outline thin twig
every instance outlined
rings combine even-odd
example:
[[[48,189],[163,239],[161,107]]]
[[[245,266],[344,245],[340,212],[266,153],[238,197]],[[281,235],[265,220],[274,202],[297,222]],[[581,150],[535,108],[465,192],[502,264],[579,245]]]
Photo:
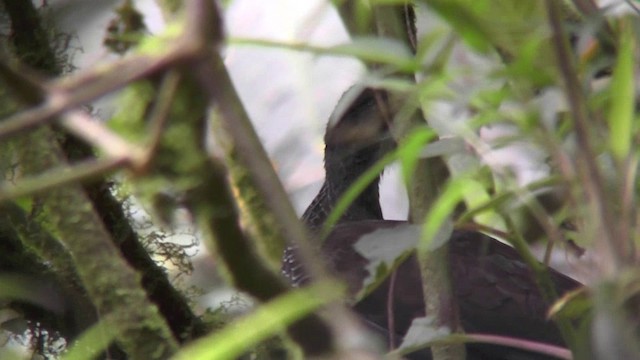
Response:
[[[515,226],[511,218],[508,214],[502,214],[510,234],[508,238],[510,243],[520,255],[527,265],[534,273],[543,297],[547,302],[551,303],[558,299],[557,291],[553,283],[547,270],[547,266],[539,262],[533,255],[526,242],[516,230]],[[565,341],[572,349],[577,345],[576,332],[572,324],[567,319],[559,318],[556,323]]]
[[[528,350],[536,353],[543,354],[562,359],[570,360],[573,358],[570,350],[553,345],[526,340],[490,334],[473,334],[465,334],[472,342],[479,343],[483,343],[506,346],[524,350]]]
[[[508,201],[512,198],[518,195],[519,191],[515,190],[509,190],[495,195],[489,200],[467,211],[461,215],[457,222],[460,223],[465,223],[471,221],[476,216],[484,212],[492,210],[492,209],[500,206]],[[528,184],[521,190],[523,194],[527,194],[551,186],[557,185],[561,179],[557,177],[549,177],[544,179]]]
[[[395,270],[391,273],[389,287],[387,294],[387,315],[389,350],[395,349],[396,345],[395,322],[395,311],[394,307],[395,291],[396,293],[395,286],[397,275],[397,271]]]
[[[546,5],[549,21],[552,31],[552,43],[556,58],[558,67],[562,80],[574,123],[578,147],[577,158],[578,169],[589,205],[593,211],[593,217],[600,220],[599,226],[600,230],[597,235],[601,238],[599,243],[604,245],[607,252],[608,263],[615,269],[619,269],[628,257],[625,253],[626,247],[626,239],[620,238],[614,221],[612,209],[604,192],[605,184],[603,177],[595,161],[596,157],[591,142],[591,135],[589,123],[589,115],[584,94],[576,73],[570,50],[564,35],[561,12],[556,1],[552,0],[546,0]]]
[[[143,161],[145,157],[145,152],[140,148],[126,141],[121,137],[110,130],[102,123],[92,118],[84,112],[79,110],[73,110],[65,115],[60,122],[68,131],[82,139],[91,145],[96,147],[105,153],[108,158],[125,160],[125,162],[136,169]]]
[[[90,160],[71,167],[62,167],[47,171],[40,175],[26,178],[20,180],[19,185],[4,185],[0,186],[0,203],[7,200],[29,195],[39,194],[48,190],[72,183],[78,183],[99,177],[114,171],[127,165],[128,157],[122,157],[120,158],[112,158],[101,160]]]
[[[581,14],[587,19],[601,17],[603,12],[595,1],[596,0],[573,0],[572,2]],[[608,22],[604,21],[602,25],[604,29],[606,37],[612,40],[614,37],[614,32],[612,28]]]
[[[168,46],[167,51],[159,55],[134,55],[75,75],[53,80],[41,88],[45,99],[40,105],[15,114],[0,121],[0,140],[17,133],[28,130],[51,121],[64,112],[87,103],[121,88],[132,82],[146,77],[197,56],[200,50],[194,42],[183,35],[173,41],[167,40]],[[20,77],[27,82],[26,77]],[[115,72],[119,76],[112,76]]]
[[[548,355],[555,358],[569,360],[573,359],[572,354],[568,349],[559,346],[533,341],[505,336],[489,334],[469,333],[465,334],[453,334],[442,336],[418,345],[398,349],[387,354],[386,359],[397,359],[399,355],[408,354],[418,350],[436,345],[444,345],[470,343],[489,344],[497,345],[530,351],[536,353]]]
[[[251,175],[254,180],[256,188],[268,208],[279,220],[281,225],[279,230],[281,238],[286,243],[296,245],[303,263],[312,278],[321,279],[329,276],[321,263],[315,255],[315,251],[309,239],[309,234],[298,219],[290,202],[282,199],[287,199],[287,195],[274,170],[252,126],[248,116],[235,92],[230,78],[219,55],[212,53],[208,61],[204,61],[194,68],[195,77],[199,82],[202,88],[216,105],[216,109],[224,123],[225,130],[232,137],[234,149],[238,156],[239,160]]]
[[[630,0],[625,0],[625,1],[633,10],[638,15],[640,15],[640,7],[632,1]]]
[[[151,161],[160,144],[165,126],[169,116],[170,110],[180,83],[182,76],[180,72],[171,70],[164,77],[161,85],[153,108],[149,116],[150,139],[146,150],[146,154],[145,158],[147,163]]]

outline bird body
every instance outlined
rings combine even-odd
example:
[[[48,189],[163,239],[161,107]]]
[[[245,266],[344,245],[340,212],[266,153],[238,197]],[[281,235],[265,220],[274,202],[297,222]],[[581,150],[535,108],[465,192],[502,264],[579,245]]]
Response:
[[[449,241],[449,251],[453,291],[460,309],[461,324],[467,332],[499,335],[564,346],[565,342],[555,324],[547,318],[547,309],[551,304],[542,296],[532,271],[513,248],[479,232],[454,231]],[[380,100],[385,98],[383,92],[366,89],[333,114],[325,136],[325,181],[319,193],[304,213],[301,220],[313,231],[317,231],[333,209],[340,196],[369,168],[393,147]],[[365,236],[384,229],[400,229],[408,223],[382,220],[378,189],[379,178],[376,178],[352,204],[320,247],[320,252],[330,271],[346,282],[353,296],[360,290],[365,279],[371,275],[367,269],[369,260],[353,246]],[[400,338],[405,335],[414,319],[425,316],[425,307],[420,270],[416,257],[412,255],[396,269],[394,286],[388,278],[375,290],[353,305],[354,310],[370,328],[388,338],[389,332]],[[542,360],[550,357],[517,349],[487,344],[467,344],[468,359],[487,360]],[[294,286],[301,286],[309,280],[296,255],[295,248],[289,247],[284,253],[282,271]],[[575,289],[582,284],[551,269],[549,275],[559,294]],[[408,357],[412,359],[430,358],[430,351],[421,351]],[[394,241],[393,236],[389,236],[389,243]],[[390,299],[394,303],[390,310]]]
[[[479,232],[455,230],[449,240],[449,252],[453,291],[459,307],[462,325],[466,332],[507,336],[562,346],[566,346],[556,325],[547,318],[547,310],[551,304],[544,298],[537,285],[533,272],[524,262],[515,249]],[[414,318],[425,317],[425,311],[419,266],[415,256],[411,256],[395,270],[396,280],[391,290],[389,278],[369,295],[354,305],[355,311],[367,320],[394,333],[400,338],[404,337]],[[356,250],[355,244],[359,241],[365,241],[366,236],[382,229],[395,229],[399,231],[408,224],[402,221],[370,220],[337,225],[322,246],[322,252],[330,269],[347,284],[352,294],[358,293],[367,277],[372,276],[366,269],[369,260]],[[558,292],[565,292],[581,287],[580,283],[550,268],[549,275]],[[390,293],[392,297],[394,330],[389,328],[388,310]],[[487,345],[471,345],[482,350]],[[541,360],[546,357],[534,357]]]

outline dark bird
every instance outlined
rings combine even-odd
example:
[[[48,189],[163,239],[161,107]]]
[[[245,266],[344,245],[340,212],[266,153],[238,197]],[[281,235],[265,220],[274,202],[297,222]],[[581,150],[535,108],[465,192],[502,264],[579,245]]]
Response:
[[[384,92],[366,88],[359,93],[352,91],[345,93],[330,118],[324,138],[325,144],[325,180],[320,190],[303,214],[301,219],[312,232],[317,232],[331,212],[342,194],[367,170],[395,146],[380,108],[386,99]],[[379,199],[379,178],[375,178],[345,212],[338,223],[375,219],[383,220]],[[282,273],[295,286],[302,284],[307,279],[302,264],[297,260],[295,248],[290,246],[285,249],[282,264]]]
[[[465,231],[454,231],[450,239],[450,262],[453,290],[460,309],[461,324],[466,332],[500,335],[561,346],[567,346],[555,324],[546,318],[549,305],[539,290],[533,273],[513,248],[479,232]],[[353,100],[343,96],[349,105],[335,111],[325,133],[325,181],[319,193],[303,214],[302,219],[313,232],[322,225],[340,197],[358,177],[394,146],[381,107],[385,92],[365,89]],[[321,247],[321,252],[330,270],[345,281],[352,293],[358,292],[369,273],[366,267],[369,261],[353,247],[364,236],[386,228],[398,231],[410,225],[406,222],[382,220],[378,189],[379,176],[351,205]],[[419,267],[416,257],[412,256],[396,269],[395,282],[391,290],[389,279],[352,307],[373,330],[388,338],[390,333],[400,339],[406,334],[414,318],[426,316]],[[468,359],[522,359],[553,359],[550,357],[518,349],[486,344],[466,344]],[[283,272],[295,287],[308,281],[303,265],[297,260],[295,249],[288,248],[283,259]],[[561,294],[582,286],[578,282],[550,268],[549,274],[557,292]],[[430,358],[430,351],[421,351],[407,357],[413,359]],[[388,307],[389,299],[393,299],[393,328],[389,325]]]

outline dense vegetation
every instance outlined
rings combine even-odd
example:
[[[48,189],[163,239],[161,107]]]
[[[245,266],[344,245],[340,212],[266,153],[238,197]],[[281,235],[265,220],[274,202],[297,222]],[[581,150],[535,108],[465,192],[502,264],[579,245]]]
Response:
[[[124,1],[115,11],[104,41],[120,58],[76,73],[69,66],[64,37],[46,21],[46,6],[37,10],[30,1],[3,0],[0,7],[2,37],[0,47],[0,171],[0,322],[6,337],[25,342],[32,351],[53,358],[86,359],[106,352],[111,359],[232,359],[242,355],[264,357],[286,350],[293,357],[305,353],[350,358],[364,351],[352,337],[368,337],[343,303],[344,288],[330,277],[315,253],[306,228],[300,223],[234,89],[222,59],[224,43],[354,57],[366,64],[368,71],[360,84],[388,91],[393,136],[399,146],[349,191],[329,221],[334,221],[363,186],[393,160],[401,164],[410,200],[410,220],[423,227],[417,249],[423,273],[423,287],[440,295],[426,305],[437,309],[450,298],[443,223],[486,232],[513,245],[534,271],[542,292],[554,299],[544,265],[555,251],[586,286],[557,300],[548,314],[559,326],[575,359],[640,359],[639,325],[637,175],[639,158],[636,86],[640,24],[633,1],[627,1],[628,12],[597,8],[591,0],[509,0],[333,1],[353,41],[329,48],[259,39],[227,39],[223,31],[224,11],[207,0],[158,1],[169,24],[163,34],[149,35],[131,1]],[[154,243],[154,235],[143,236],[127,211],[131,194],[168,229],[177,210],[187,210],[230,285],[258,301],[253,311],[237,319],[216,308],[204,315],[195,313],[188,295],[171,282],[151,251],[189,267],[181,248]],[[405,346],[433,345],[436,350],[458,350],[461,343],[480,339],[440,330],[460,328],[453,318],[439,318]],[[279,274],[280,258],[285,244],[296,244],[316,280],[310,287],[292,290]],[[518,165],[533,160],[547,171],[530,181],[517,166],[498,166],[491,152],[514,145],[523,147],[529,158],[517,157]],[[120,112],[106,122],[95,122],[87,103],[121,89]],[[480,135],[492,128],[506,129],[507,135],[491,141]],[[387,259],[373,283],[390,274],[396,259]],[[438,359],[456,358],[456,351],[436,351]],[[543,249],[542,263],[537,262],[531,248]],[[2,356],[20,358],[8,350]],[[444,241],[433,251],[433,241]]]

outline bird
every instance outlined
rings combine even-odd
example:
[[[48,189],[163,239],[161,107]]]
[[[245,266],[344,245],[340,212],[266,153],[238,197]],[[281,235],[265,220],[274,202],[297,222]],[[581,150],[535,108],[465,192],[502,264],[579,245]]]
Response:
[[[482,233],[474,231],[454,230],[449,240],[449,251],[453,294],[459,307],[461,325],[467,332],[508,336],[565,347],[565,342],[555,324],[547,318],[547,310],[550,305],[539,290],[534,274],[515,249]],[[342,194],[368,169],[396,146],[390,134],[384,104],[387,95],[385,91],[365,88],[355,95],[347,92],[330,118],[325,135],[325,180],[319,192],[300,218],[312,232],[318,232]],[[411,225],[404,221],[383,220],[378,191],[380,179],[379,175],[355,200],[342,216],[320,247],[320,253],[329,270],[346,283],[351,294],[356,294],[361,290],[363,282],[370,274],[366,267],[369,261],[355,249],[355,244],[364,237],[382,231],[400,231]],[[413,254],[396,269],[394,286],[388,278],[372,292],[353,305],[353,309],[370,329],[388,339],[390,334],[400,339],[405,336],[413,320],[426,316],[420,271],[417,259]],[[468,359],[481,360],[541,360],[554,358],[514,348],[488,344],[470,343],[466,345]],[[293,247],[288,247],[283,257],[282,271],[293,286],[301,286],[310,281]],[[561,294],[579,288],[582,284],[550,268],[549,275],[557,293]],[[430,351],[423,350],[407,356],[410,359],[430,359]],[[388,309],[390,296],[393,296],[393,325],[389,322]]]
[[[533,272],[512,247],[479,232],[460,230],[455,230],[449,240],[449,255],[453,292],[460,311],[460,322],[465,332],[499,335],[517,338],[564,347],[566,343],[556,325],[547,318],[547,310],[551,304],[546,301],[539,289]],[[426,316],[419,265],[415,255],[410,257],[396,269],[394,286],[388,278],[371,293],[355,304],[352,309],[368,323],[385,330],[384,334],[393,333],[399,340],[405,336],[414,319]],[[359,241],[380,231],[389,230],[399,232],[412,225],[402,221],[378,220],[369,220],[338,224],[324,242],[321,250],[328,267],[347,284],[351,294],[360,292],[364,279],[370,275],[366,268],[369,261],[353,246]],[[522,351],[518,349],[484,344],[467,344],[467,358],[480,360],[499,359],[528,359],[532,360],[553,359],[553,357]],[[558,293],[564,293],[579,288],[580,283],[550,268],[549,275]],[[388,312],[390,286],[393,297],[393,329],[389,325]],[[430,358],[423,352],[409,359]]]
[[[342,194],[368,169],[395,147],[395,143],[391,137],[382,107],[387,96],[386,92],[368,87],[362,89],[353,87],[343,95],[330,117],[324,137],[325,147],[324,165],[325,169],[325,179],[319,191],[300,218],[311,232],[317,234]],[[383,220],[379,197],[379,176],[366,187],[366,188],[350,205],[338,221],[338,223],[375,219]],[[295,287],[307,281],[307,275],[298,259],[295,246],[286,246],[283,254],[281,271],[285,278]]]

